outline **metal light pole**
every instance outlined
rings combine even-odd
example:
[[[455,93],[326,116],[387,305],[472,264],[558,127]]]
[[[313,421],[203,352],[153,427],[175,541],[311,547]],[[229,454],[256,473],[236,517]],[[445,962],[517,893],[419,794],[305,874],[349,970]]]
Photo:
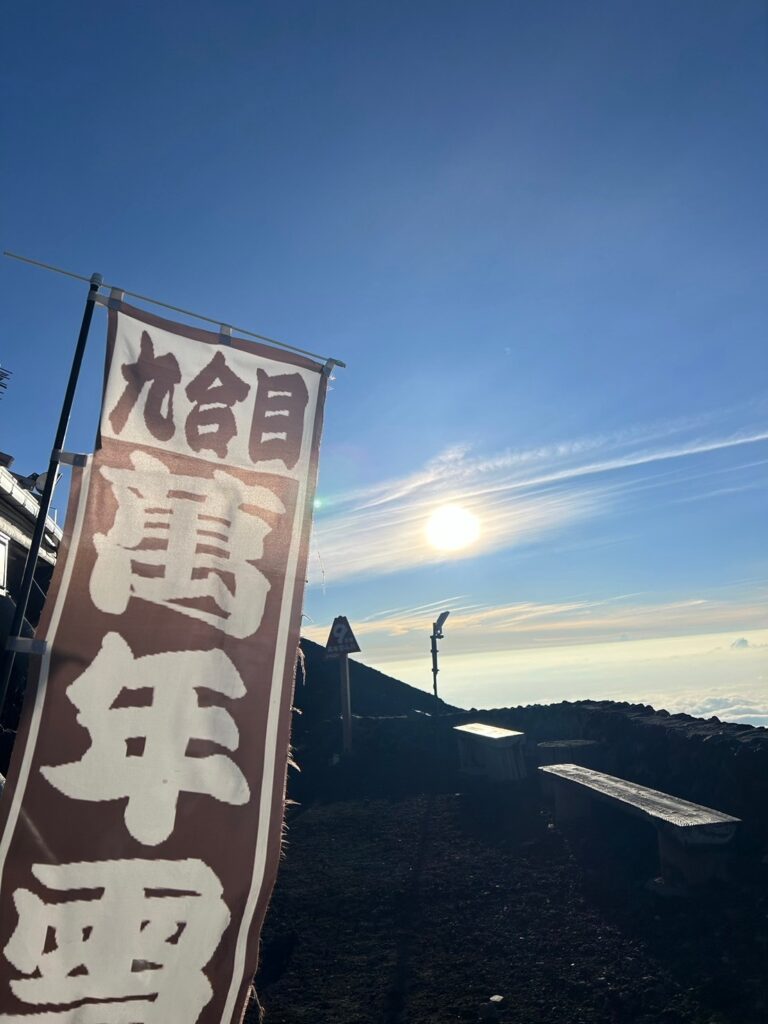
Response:
[[[449,611],[443,611],[438,618],[433,624],[431,638],[432,670],[434,695],[437,702],[438,696],[437,686],[438,664],[437,654],[438,655],[437,641],[443,638],[442,628],[446,620],[449,615]]]

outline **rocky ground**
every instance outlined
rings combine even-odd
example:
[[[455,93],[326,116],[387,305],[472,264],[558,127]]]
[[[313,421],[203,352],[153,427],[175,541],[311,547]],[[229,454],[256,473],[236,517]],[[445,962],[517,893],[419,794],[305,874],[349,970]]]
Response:
[[[660,896],[644,887],[655,868],[654,831],[625,817],[598,817],[579,832],[558,830],[533,779],[516,790],[462,784],[455,791],[319,801],[290,812],[286,853],[263,934],[264,950],[258,985],[268,1024],[437,1024],[488,1019],[515,1024],[762,1024],[768,1020],[768,905],[763,864],[735,859],[736,884],[709,889],[691,898]]]

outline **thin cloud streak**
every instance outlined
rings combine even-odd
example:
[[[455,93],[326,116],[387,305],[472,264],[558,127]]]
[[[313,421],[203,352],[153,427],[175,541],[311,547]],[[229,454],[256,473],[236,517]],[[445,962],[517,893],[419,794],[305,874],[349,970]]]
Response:
[[[589,452],[604,449],[611,450],[665,439],[704,423],[704,417],[682,417],[664,423],[618,431],[608,434],[578,439],[527,449],[508,450],[495,456],[470,459],[472,446],[468,444],[453,445],[431,459],[427,467],[401,479],[382,481],[364,488],[352,490],[340,495],[325,495],[323,504],[330,509],[336,506],[353,506],[360,511],[398,500],[422,486],[444,479],[459,479],[465,475],[490,473],[500,470],[517,468],[524,469],[537,463],[551,463],[581,456]]]
[[[353,629],[358,639],[365,637],[365,659],[373,658],[380,666],[393,659],[398,661],[423,652],[432,611],[440,607],[450,610],[450,649],[454,655],[481,655],[493,652],[513,652],[632,641],[762,629],[765,624],[765,584],[749,588],[730,598],[718,592],[711,596],[695,596],[669,601],[638,601],[639,594],[618,595],[598,600],[575,599],[552,603],[518,602],[495,606],[460,604],[461,598],[445,598],[430,605],[392,610],[354,622]],[[327,628],[305,629],[305,635],[317,642],[324,642]],[[398,638],[394,648],[391,638]]]
[[[388,609],[377,612],[362,619],[360,621],[364,623],[387,621],[402,615],[406,615],[410,616],[419,613],[436,609],[447,604],[454,605],[456,601],[464,600],[463,596],[455,596],[448,598],[442,599],[413,607],[405,606],[400,608]]]
[[[472,547],[451,554],[451,558],[467,558],[533,543],[592,518],[609,514],[627,492],[678,483],[681,475],[667,470],[644,482],[635,477],[612,479],[613,474],[768,441],[768,431],[758,430],[711,439],[700,439],[654,449],[624,450],[630,445],[666,439],[690,425],[677,420],[671,427],[620,432],[613,435],[582,439],[523,451],[506,452],[494,457],[472,457],[468,446],[454,446],[430,462],[429,467],[399,480],[392,480],[326,499],[316,521],[313,545],[325,569],[324,582],[362,576],[371,577],[437,564],[449,557],[427,546],[423,531],[430,513],[441,504],[458,503],[481,519],[481,539]],[[694,474],[701,479],[724,470],[718,468]],[[310,584],[319,581],[311,574]],[[706,492],[696,500],[706,500]]]
[[[681,447],[631,455],[564,469],[524,479],[503,481],[468,493],[470,497],[480,497],[485,495],[566,482],[570,480],[612,472],[696,455],[709,453],[743,445],[756,443],[768,440],[768,431],[709,442],[696,443]],[[490,467],[496,470],[512,467],[514,460],[506,464],[503,456],[490,462],[478,463],[475,468],[476,473]]]

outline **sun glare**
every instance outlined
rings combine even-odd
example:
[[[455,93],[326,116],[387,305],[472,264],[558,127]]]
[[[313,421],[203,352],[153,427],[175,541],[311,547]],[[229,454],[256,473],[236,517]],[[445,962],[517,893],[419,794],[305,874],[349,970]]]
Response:
[[[469,546],[477,540],[480,534],[480,521],[476,515],[466,509],[456,505],[445,505],[435,510],[430,517],[426,526],[426,533],[427,539],[431,546],[441,551],[453,551],[460,550]]]

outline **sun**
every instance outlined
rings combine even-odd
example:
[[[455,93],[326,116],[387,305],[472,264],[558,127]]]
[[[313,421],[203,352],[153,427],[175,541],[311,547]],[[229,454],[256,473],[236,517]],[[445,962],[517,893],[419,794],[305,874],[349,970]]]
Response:
[[[463,549],[471,545],[479,538],[481,526],[479,518],[467,509],[457,505],[445,505],[438,508],[432,513],[426,525],[426,534],[429,544],[436,549],[443,551],[455,551]]]

